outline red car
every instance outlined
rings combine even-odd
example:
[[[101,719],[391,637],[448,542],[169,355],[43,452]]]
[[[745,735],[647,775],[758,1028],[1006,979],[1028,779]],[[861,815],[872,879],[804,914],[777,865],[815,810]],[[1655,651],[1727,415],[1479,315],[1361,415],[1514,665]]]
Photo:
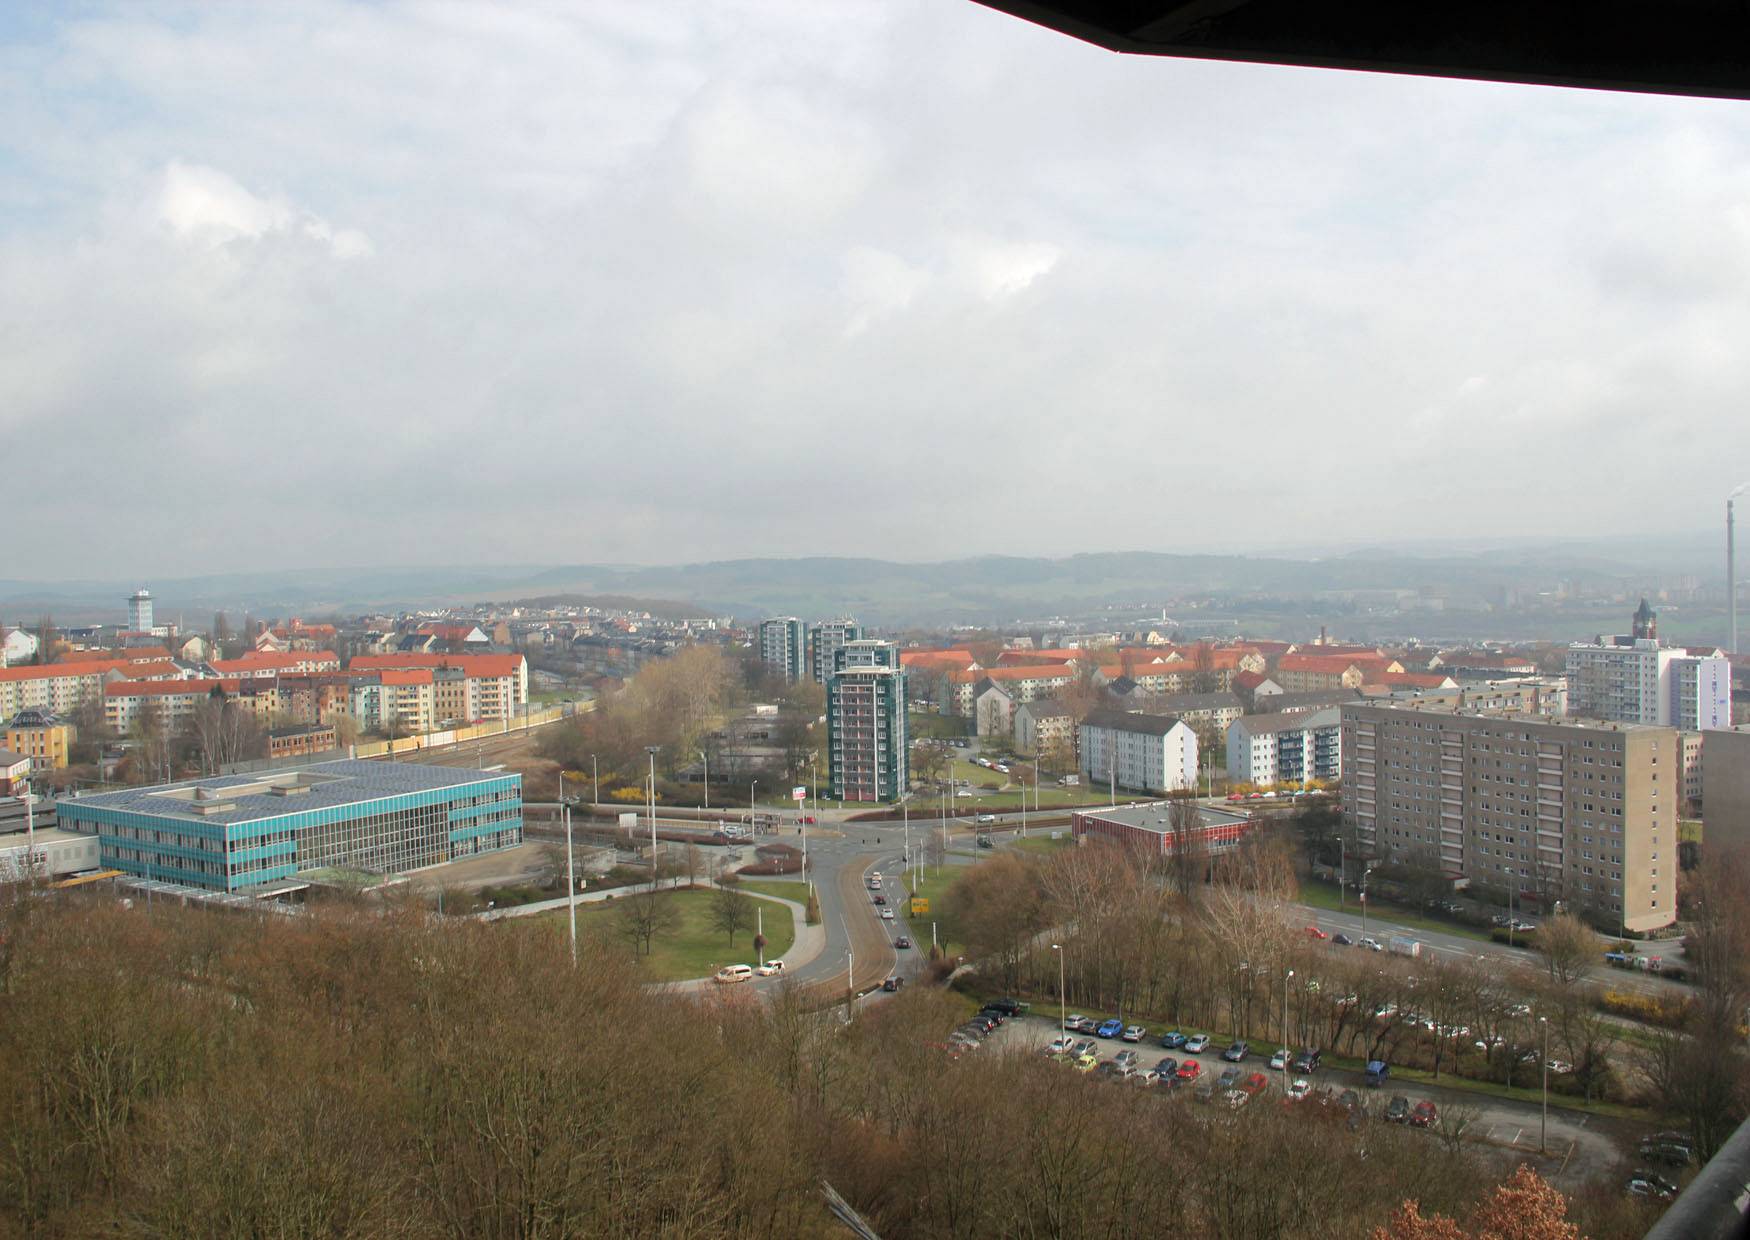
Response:
[[[1409,1122],[1412,1126],[1422,1128],[1430,1128],[1438,1125],[1437,1107],[1430,1101],[1424,1100],[1417,1103],[1410,1115]]]
[[[1192,1059],[1186,1059],[1181,1062],[1176,1072],[1176,1079],[1182,1081],[1189,1081],[1194,1080],[1200,1075],[1202,1070],[1200,1062]]]
[[[1268,1080],[1264,1074],[1255,1072],[1246,1078],[1239,1086],[1245,1092],[1254,1096],[1263,1092],[1268,1086]]]
[[[1330,935],[1313,925],[1307,925],[1305,930],[1309,937],[1318,940],[1328,940]]]

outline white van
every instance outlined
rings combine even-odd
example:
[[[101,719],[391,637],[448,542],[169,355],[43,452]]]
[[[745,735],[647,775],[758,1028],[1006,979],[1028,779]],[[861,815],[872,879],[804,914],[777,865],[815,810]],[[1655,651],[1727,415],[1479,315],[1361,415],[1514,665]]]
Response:
[[[715,974],[713,980],[720,984],[726,984],[750,981],[754,974],[753,968],[745,964],[738,964],[724,967]]]

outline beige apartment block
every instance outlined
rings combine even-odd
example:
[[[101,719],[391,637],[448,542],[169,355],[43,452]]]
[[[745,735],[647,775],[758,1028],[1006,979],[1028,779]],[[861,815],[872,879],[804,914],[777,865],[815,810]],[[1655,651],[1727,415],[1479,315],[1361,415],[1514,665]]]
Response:
[[[1729,729],[1709,729],[1704,734],[1705,743],[1702,757],[1705,818],[1703,833],[1703,859],[1734,853],[1750,864],[1750,726],[1740,726]]]
[[[1600,922],[1636,931],[1656,930],[1676,920],[1677,814],[1685,789],[1679,733],[1668,727],[1473,711],[1410,702],[1393,705],[1345,704],[1341,709],[1345,826],[1368,857],[1441,869],[1453,882],[1515,891],[1528,908],[1549,912],[1559,902]]]

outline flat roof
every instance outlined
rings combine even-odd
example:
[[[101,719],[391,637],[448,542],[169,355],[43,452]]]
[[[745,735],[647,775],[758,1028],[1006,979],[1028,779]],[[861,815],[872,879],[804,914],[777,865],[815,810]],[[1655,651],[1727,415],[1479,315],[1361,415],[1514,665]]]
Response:
[[[1164,800],[1129,804],[1115,807],[1076,811],[1076,816],[1163,833],[1169,826],[1173,807],[1177,802]],[[1249,821],[1252,815],[1209,806],[1197,805],[1201,827],[1210,828],[1236,825]]]
[[[0,850],[26,847],[28,838],[33,834],[36,847],[40,848],[71,843],[96,843],[99,837],[94,833],[67,830],[52,826],[38,826],[32,834],[22,826],[24,819],[19,819],[20,829],[0,834]]]
[[[347,806],[405,794],[450,789],[514,777],[501,772],[408,763],[342,759],[258,773],[209,777],[62,799],[57,805],[61,813],[75,813],[86,806],[184,820],[230,824],[272,818],[311,809]]]

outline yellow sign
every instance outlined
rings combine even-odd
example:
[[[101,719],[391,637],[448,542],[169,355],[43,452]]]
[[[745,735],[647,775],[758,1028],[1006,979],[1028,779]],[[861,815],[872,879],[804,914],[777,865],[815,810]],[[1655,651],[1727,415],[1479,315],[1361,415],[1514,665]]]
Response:
[[[927,898],[913,896],[910,901],[910,912],[913,916],[929,914],[929,902]]]

